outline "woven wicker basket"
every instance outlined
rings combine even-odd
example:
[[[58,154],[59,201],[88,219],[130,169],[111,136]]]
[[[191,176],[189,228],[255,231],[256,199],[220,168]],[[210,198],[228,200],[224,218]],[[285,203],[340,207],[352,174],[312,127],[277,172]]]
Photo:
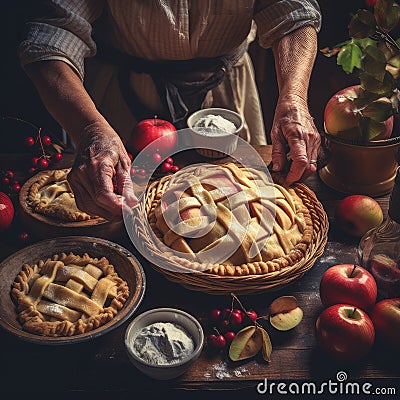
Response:
[[[156,206],[169,180],[167,175],[158,180],[150,183],[146,192],[144,202],[140,203],[132,216],[132,224],[133,234],[140,238],[137,244],[141,247],[142,254],[151,254],[152,267],[171,281],[179,284],[188,289],[216,295],[225,295],[233,292],[237,294],[254,294],[267,291],[277,290],[303,276],[314,264],[318,257],[322,255],[326,244],[329,225],[328,219],[324,209],[314,193],[305,184],[296,184],[294,189],[310,212],[313,223],[313,239],[311,244],[307,249],[305,257],[290,267],[264,274],[240,276],[221,276],[205,272],[193,272],[187,260],[173,255],[167,251],[162,250],[154,244],[154,234],[149,227],[147,217]]]

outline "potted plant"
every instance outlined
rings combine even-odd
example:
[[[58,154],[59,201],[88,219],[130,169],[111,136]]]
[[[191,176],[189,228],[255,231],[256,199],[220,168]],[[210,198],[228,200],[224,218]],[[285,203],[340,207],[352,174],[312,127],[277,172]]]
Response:
[[[396,128],[396,119],[399,113],[400,87],[400,39],[396,40],[390,35],[400,21],[400,7],[392,0],[377,0],[373,8],[359,10],[352,17],[348,26],[350,39],[331,48],[326,48],[321,50],[327,57],[336,56],[337,62],[347,74],[357,73],[360,84],[345,88],[332,96],[326,105],[324,115],[324,143],[329,153],[327,165],[318,172],[321,178],[328,186],[345,193],[357,193],[377,196],[389,193],[393,186],[398,164],[397,157],[400,147],[400,135]]]

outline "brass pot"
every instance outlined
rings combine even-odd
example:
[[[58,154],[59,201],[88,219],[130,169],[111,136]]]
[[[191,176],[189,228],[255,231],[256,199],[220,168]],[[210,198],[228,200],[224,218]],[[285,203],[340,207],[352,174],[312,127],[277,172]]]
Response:
[[[322,181],[328,186],[343,193],[350,194],[362,194],[374,197],[384,195],[390,193],[394,184],[400,151],[400,137],[377,141],[364,144],[346,142],[342,139],[329,135],[325,135],[324,142],[328,155],[328,160],[326,165],[319,170],[319,175]]]

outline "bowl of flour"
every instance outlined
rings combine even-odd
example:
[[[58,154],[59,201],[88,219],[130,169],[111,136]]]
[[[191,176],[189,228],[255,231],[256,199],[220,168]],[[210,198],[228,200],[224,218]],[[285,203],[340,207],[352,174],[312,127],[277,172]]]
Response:
[[[239,114],[231,110],[222,108],[205,108],[197,111],[190,115],[187,121],[192,143],[198,153],[209,158],[222,158],[230,155],[237,149],[237,139],[239,134],[243,127],[243,119]]]
[[[125,346],[129,359],[135,367],[145,374],[155,379],[166,380],[175,378],[183,374],[191,366],[200,355],[204,344],[204,332],[198,320],[191,315],[182,310],[170,308],[160,308],[147,311],[136,317],[128,326],[125,335]]]

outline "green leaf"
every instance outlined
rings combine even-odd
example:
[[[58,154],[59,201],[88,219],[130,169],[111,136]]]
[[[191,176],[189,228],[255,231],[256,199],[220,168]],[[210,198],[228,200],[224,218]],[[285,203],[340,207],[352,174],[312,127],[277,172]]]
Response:
[[[362,134],[362,139],[364,142],[368,142],[372,140],[377,136],[384,132],[386,128],[384,122],[378,122],[366,117],[362,118],[361,117],[360,127]]]
[[[263,339],[262,350],[263,359],[268,362],[270,362],[270,358],[272,351],[272,344],[269,336],[267,332],[263,328],[259,327],[260,330],[262,334]]]
[[[376,24],[374,15],[370,11],[363,9],[361,9],[353,16],[349,24],[349,34],[351,38],[361,39],[366,38],[374,33],[376,29]]]
[[[362,88],[368,92],[380,95],[382,97],[388,97],[392,95],[392,91],[396,89],[396,82],[392,75],[388,72],[385,73],[383,81],[377,80],[372,76],[366,73],[360,73],[360,83]]]
[[[389,65],[397,69],[399,69],[400,67],[400,54],[397,54],[389,59],[388,62]]]
[[[375,46],[375,48],[378,44],[378,42],[377,41],[372,39],[369,37],[362,39],[352,39],[354,43],[358,45],[361,49],[363,49],[369,46]]]
[[[337,58],[337,64],[342,66],[343,70],[347,73],[352,73],[354,68],[361,69],[361,62],[362,52],[359,46],[353,42],[343,46],[339,52]]]
[[[387,100],[378,100],[370,103],[361,111],[362,115],[371,119],[378,122],[382,122],[388,119],[393,114],[393,110],[391,102]]]
[[[272,326],[278,330],[282,331],[286,331],[292,329],[298,325],[301,321],[303,317],[303,313],[302,308],[298,307],[287,312],[284,312],[273,315],[270,316],[270,322]]]
[[[396,5],[393,0],[378,0],[374,8],[374,14],[377,24],[383,31],[388,32],[392,30],[396,26],[399,21],[399,15],[397,3]]]
[[[382,82],[384,78],[386,70],[386,59],[384,53],[375,46],[367,46],[364,50],[361,60],[362,62],[362,68],[364,72],[372,76],[373,78]]]
[[[253,326],[248,326],[240,330],[236,335],[230,345],[229,350],[229,356],[232,361],[237,361],[247,359],[252,357],[256,355],[261,349],[263,345],[263,335],[259,327],[252,325]]]

